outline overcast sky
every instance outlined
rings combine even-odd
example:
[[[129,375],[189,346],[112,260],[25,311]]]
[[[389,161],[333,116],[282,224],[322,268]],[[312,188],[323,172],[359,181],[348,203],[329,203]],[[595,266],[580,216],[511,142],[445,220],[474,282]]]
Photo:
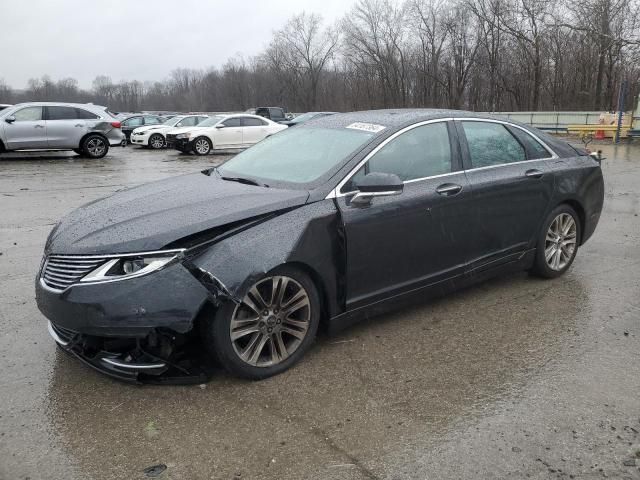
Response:
[[[0,78],[14,88],[24,88],[29,78],[48,74],[55,80],[67,77],[77,78],[81,87],[87,88],[98,74],[108,75],[115,81],[124,79],[163,80],[173,68],[202,68],[221,65],[230,57],[238,53],[249,56],[260,52],[269,41],[272,31],[278,28],[292,15],[303,11],[320,13],[328,23],[344,15],[355,0],[0,0]]]

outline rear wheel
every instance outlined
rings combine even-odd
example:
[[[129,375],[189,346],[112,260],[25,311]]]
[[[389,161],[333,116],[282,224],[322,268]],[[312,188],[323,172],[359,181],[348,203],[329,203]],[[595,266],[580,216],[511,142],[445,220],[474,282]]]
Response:
[[[212,145],[210,140],[206,137],[202,136],[196,138],[193,142],[193,151],[198,155],[205,155],[209,154],[212,149]]]
[[[255,283],[249,290],[240,303],[227,302],[218,308],[212,324],[207,326],[207,348],[229,372],[242,377],[254,379],[263,379],[285,371],[297,362],[311,346],[316,334],[320,317],[320,304],[318,292],[310,278],[300,270],[287,266],[277,268]]]
[[[160,149],[164,148],[165,144],[165,141],[163,136],[159,134],[154,134],[150,136],[148,143],[149,147],[153,149]]]
[[[83,140],[81,151],[87,156],[91,158],[98,159],[104,157],[107,153],[109,149],[109,145],[105,138],[100,135],[89,135]]]
[[[535,263],[532,272],[537,275],[546,278],[555,278],[565,273],[573,262],[577,253],[581,231],[579,219],[574,209],[568,205],[564,204],[559,206],[551,212],[544,223],[537,242]]]

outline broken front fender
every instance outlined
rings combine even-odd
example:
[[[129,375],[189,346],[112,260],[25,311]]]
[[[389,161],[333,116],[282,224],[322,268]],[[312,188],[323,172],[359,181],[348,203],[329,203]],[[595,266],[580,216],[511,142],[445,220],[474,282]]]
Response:
[[[344,311],[344,285],[345,251],[340,217],[333,200],[329,199],[306,205],[265,221],[213,244],[185,262],[186,266],[204,287],[208,289],[210,299],[215,303],[222,301],[240,302],[251,286],[273,269],[284,264],[295,264],[311,276],[318,288],[328,315],[332,317]]]

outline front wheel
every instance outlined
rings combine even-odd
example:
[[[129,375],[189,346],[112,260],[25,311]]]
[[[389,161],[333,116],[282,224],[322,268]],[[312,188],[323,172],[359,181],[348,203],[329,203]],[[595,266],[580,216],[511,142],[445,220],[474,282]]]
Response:
[[[532,273],[545,278],[554,278],[566,273],[576,257],[581,232],[579,219],[574,209],[568,205],[564,204],[554,209],[549,215],[545,221],[539,236],[536,248],[536,256]]]
[[[91,158],[98,159],[104,157],[107,153],[109,149],[109,145],[105,138],[99,135],[88,135],[82,143],[81,149],[83,154]]]
[[[238,376],[253,379],[263,379],[283,372],[296,363],[310,347],[315,337],[320,319],[320,304],[318,292],[312,280],[300,270],[284,265],[274,270],[252,285],[240,303],[227,302],[217,309],[212,323],[206,327],[207,348],[227,370]]]
[[[198,155],[205,155],[209,154],[213,147],[210,140],[206,137],[201,136],[197,138],[193,141],[193,151]]]
[[[149,138],[148,145],[153,149],[160,149],[164,148],[165,144],[165,140],[163,136],[159,134],[154,134]]]

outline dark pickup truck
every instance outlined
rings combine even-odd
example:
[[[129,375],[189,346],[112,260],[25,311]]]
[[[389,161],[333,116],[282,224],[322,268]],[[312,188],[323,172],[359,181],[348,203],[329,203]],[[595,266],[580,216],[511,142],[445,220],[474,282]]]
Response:
[[[278,123],[284,122],[289,120],[286,115],[285,109],[281,107],[257,107],[255,113],[257,115],[262,116],[271,120]]]

